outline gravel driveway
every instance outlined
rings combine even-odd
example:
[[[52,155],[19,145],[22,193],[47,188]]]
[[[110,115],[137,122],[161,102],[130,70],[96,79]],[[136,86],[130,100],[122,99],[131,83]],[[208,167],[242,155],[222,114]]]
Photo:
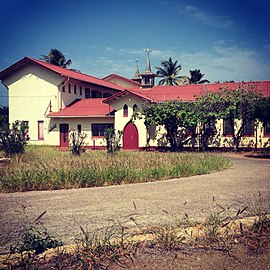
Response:
[[[260,191],[266,205],[270,206],[270,160],[246,158],[232,155],[228,155],[234,165],[226,170],[208,175],[204,175],[164,181],[120,186],[50,191],[37,191],[21,193],[0,194],[0,252],[4,251],[10,245],[10,241],[14,241],[22,220],[22,208],[26,206],[26,212],[31,221],[36,219],[42,212],[47,211],[42,218],[43,223],[50,233],[67,243],[72,243],[80,233],[80,225],[90,231],[99,230],[119,223],[128,227],[136,226],[133,221],[142,226],[163,224],[176,218],[182,216],[186,213],[191,219],[200,220],[207,217],[212,210],[220,205],[225,208],[229,207],[235,211],[240,207],[253,203],[258,197],[258,192]]]

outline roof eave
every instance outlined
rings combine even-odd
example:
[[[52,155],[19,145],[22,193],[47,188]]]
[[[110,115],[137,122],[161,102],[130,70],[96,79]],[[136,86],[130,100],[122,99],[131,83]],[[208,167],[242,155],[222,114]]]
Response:
[[[51,115],[47,115],[48,118],[102,118],[100,117],[105,118],[113,118],[116,116],[112,115],[80,115],[64,116],[65,115],[61,116]]]

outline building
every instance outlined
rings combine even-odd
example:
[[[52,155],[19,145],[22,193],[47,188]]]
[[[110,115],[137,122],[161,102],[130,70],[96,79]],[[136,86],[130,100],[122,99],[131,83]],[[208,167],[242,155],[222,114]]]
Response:
[[[198,85],[166,86],[154,86],[155,75],[151,70],[149,54],[151,50],[147,50],[147,58],[145,71],[140,74],[137,62],[135,74],[132,80],[113,74],[101,79],[78,72],[52,65],[32,58],[26,57],[1,72],[0,78],[9,91],[10,123],[16,120],[25,121],[29,127],[30,144],[44,145],[42,144],[64,147],[68,146],[69,134],[71,130],[77,130],[86,134],[86,146],[90,148],[104,148],[106,144],[104,137],[104,129],[111,127],[124,132],[121,145],[124,149],[136,149],[148,147],[167,147],[168,143],[165,138],[165,130],[161,127],[154,127],[147,131],[141,118],[131,121],[132,116],[144,103],[181,99],[185,101],[191,101],[195,99],[195,95],[199,95],[205,91],[218,91],[222,87],[233,89],[237,88],[238,83],[233,83]],[[260,124],[255,130],[252,126],[241,142],[241,147],[270,147],[270,129]],[[216,126],[220,137],[218,145],[213,144],[209,146],[229,147],[232,139],[225,121],[219,120]],[[265,96],[270,96],[270,81],[252,82],[255,90],[261,90]],[[195,147],[198,142],[194,142]]]

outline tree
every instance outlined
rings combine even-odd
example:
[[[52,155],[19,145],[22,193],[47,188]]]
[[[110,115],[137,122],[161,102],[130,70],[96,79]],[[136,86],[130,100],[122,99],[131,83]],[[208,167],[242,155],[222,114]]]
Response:
[[[67,68],[67,66],[70,66],[72,62],[71,59],[67,60],[66,59],[64,55],[60,50],[56,49],[51,49],[48,55],[40,55],[43,56],[39,59],[48,63],[65,68]]]
[[[190,76],[189,80],[190,84],[196,84],[211,83],[206,79],[202,80],[202,78],[203,78],[205,74],[203,74],[199,71],[201,70],[194,69],[196,70],[190,70]]]
[[[159,85],[170,85],[168,86],[183,84],[187,84],[188,82],[188,77],[184,76],[178,76],[179,73],[181,69],[181,65],[178,65],[177,63],[178,61],[173,62],[170,56],[169,60],[165,60],[161,61],[161,67],[156,67],[157,71],[156,73],[157,77],[164,78],[160,80]]]
[[[180,100],[176,101],[167,101],[160,103],[154,103],[148,104],[142,107],[141,113],[144,118],[144,122],[147,129],[154,125],[158,125],[163,126],[166,130],[166,136],[168,139],[172,150],[175,150],[180,147],[180,148],[187,143],[196,136],[196,128],[198,123],[198,119],[196,116],[197,107],[196,109],[196,103],[186,103]],[[191,131],[191,136],[187,135],[187,130]]]
[[[264,125],[270,125],[270,97],[262,97],[258,102],[256,105],[255,112],[255,117],[261,121],[262,121]]]
[[[0,106],[0,130],[7,130],[8,128],[8,120],[9,108],[5,106]]]
[[[199,140],[201,150],[203,151],[207,148],[209,141],[209,139],[216,135],[217,130],[216,129],[216,125],[217,119],[221,118],[220,117],[219,102],[219,93],[212,92],[208,92],[196,98],[197,110],[197,114],[199,125],[199,130],[197,135],[201,136],[200,137],[200,142]]]
[[[240,84],[238,88],[233,90],[229,90],[226,88],[221,89],[218,95],[219,118],[227,120],[232,130],[233,142],[234,151],[238,151],[239,149],[240,142],[244,134],[244,129],[248,124],[253,122],[256,118],[255,110],[259,101],[262,97],[261,93],[254,90],[252,85],[244,86]]]

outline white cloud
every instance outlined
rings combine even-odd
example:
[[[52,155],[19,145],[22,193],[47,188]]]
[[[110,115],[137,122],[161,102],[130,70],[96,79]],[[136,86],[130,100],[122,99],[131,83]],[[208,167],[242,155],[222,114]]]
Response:
[[[233,25],[233,21],[227,16],[214,15],[209,12],[210,11],[205,11],[197,7],[189,5],[185,5],[184,4],[183,9],[188,15],[193,17],[200,21],[200,22],[211,25],[224,28],[227,28]]]
[[[260,80],[269,80],[270,68],[270,63],[264,59],[263,51],[249,49],[245,49],[235,46],[226,46],[226,42],[220,41],[214,43],[212,47],[207,50],[203,50],[195,52],[188,52],[190,51],[180,52],[180,48],[171,48],[165,49],[153,48],[150,56],[153,73],[155,70],[155,66],[159,66],[161,61],[170,57],[175,61],[177,60],[182,67],[181,74],[189,76],[189,70],[199,69],[205,74],[205,78],[212,82],[219,81],[221,82],[229,80],[239,81]],[[132,78],[135,71],[136,59],[138,57],[140,71],[144,71],[146,60],[146,56],[145,49],[123,48],[119,49],[111,48],[113,53],[102,50],[103,55],[99,55],[94,58],[85,58],[73,62],[80,71],[98,77],[103,77],[109,74],[114,73],[124,76],[128,78]]]

